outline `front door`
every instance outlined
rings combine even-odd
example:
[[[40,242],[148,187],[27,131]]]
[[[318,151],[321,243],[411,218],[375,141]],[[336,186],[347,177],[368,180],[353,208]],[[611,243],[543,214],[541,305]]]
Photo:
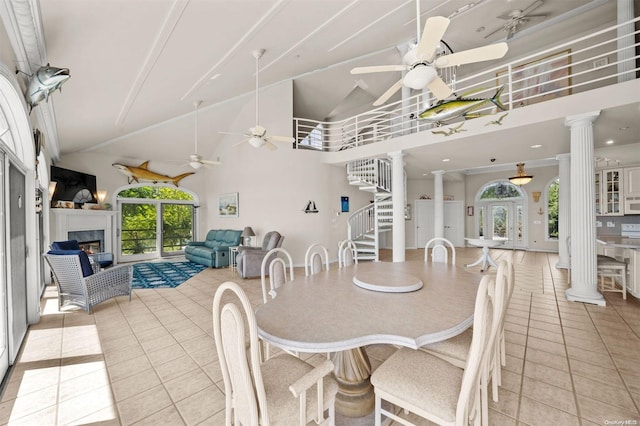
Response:
[[[8,341],[9,343],[8,324],[7,299],[8,293],[8,266],[7,262],[8,256],[2,255],[0,261],[0,380],[4,377],[8,369],[9,363],[9,358]],[[7,208],[6,198],[6,193],[8,186],[5,169],[5,154],[0,149],[0,213],[5,212]],[[4,220],[0,222],[0,253],[6,253],[5,248],[7,246],[6,231],[6,223]]]
[[[494,202],[483,203],[480,207],[479,219],[480,221],[481,236],[488,238],[502,239],[507,240],[505,246],[511,248],[526,248],[525,234],[524,207],[522,202],[506,201],[498,201]]]

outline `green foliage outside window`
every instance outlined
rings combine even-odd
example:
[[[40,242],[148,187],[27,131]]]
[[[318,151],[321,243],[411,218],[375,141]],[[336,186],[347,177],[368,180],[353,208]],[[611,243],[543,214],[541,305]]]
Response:
[[[548,232],[549,238],[558,238],[558,209],[559,201],[558,199],[559,181],[557,178],[549,187],[547,195],[548,228]]]
[[[174,252],[182,250],[187,243],[193,239],[193,213],[194,205],[188,201],[193,201],[193,195],[176,188],[151,186],[124,189],[118,194],[118,198],[184,201],[188,202],[184,204],[162,203],[162,252]],[[157,252],[157,218],[158,212],[157,203],[133,202],[135,203],[122,203],[121,207],[122,215],[122,255],[128,255]]]
[[[486,186],[484,190],[480,196],[480,200],[489,200],[498,199],[502,200],[505,199],[522,198],[522,194],[516,185],[506,182],[497,182],[490,185]]]

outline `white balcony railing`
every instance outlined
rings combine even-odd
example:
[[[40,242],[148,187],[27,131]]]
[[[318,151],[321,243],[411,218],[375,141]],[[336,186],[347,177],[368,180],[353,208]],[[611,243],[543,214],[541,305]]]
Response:
[[[559,97],[582,92],[634,79],[638,74],[639,31],[629,32],[622,36],[618,35],[618,28],[635,28],[639,17],[629,22],[617,25],[532,54],[509,63],[500,65],[477,74],[464,77],[452,83],[452,88],[457,95],[462,96],[466,93],[472,93],[472,98],[489,98],[494,96],[498,87],[505,86],[501,99],[507,110],[513,109]],[[428,91],[403,101],[395,102],[341,121],[323,122],[299,118],[294,118],[294,130],[296,138],[296,147],[312,148],[324,151],[339,151],[377,142],[404,135],[430,129],[435,125],[419,120],[419,115],[436,101]],[[474,112],[490,114],[496,106],[489,103]]]

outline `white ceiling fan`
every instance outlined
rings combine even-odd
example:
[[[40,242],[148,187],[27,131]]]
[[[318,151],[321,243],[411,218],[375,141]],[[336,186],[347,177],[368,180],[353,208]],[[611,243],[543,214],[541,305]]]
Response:
[[[265,51],[263,48],[252,52],[252,54],[256,60],[256,92],[255,96],[256,104],[256,115],[255,126],[250,128],[249,131],[243,134],[247,137],[235,145],[235,146],[247,143],[256,148],[264,147],[271,150],[275,150],[279,148],[272,142],[281,142],[292,143],[296,140],[292,137],[271,135],[267,135],[267,130],[262,126],[258,124],[259,122],[259,60],[263,55]]]
[[[202,101],[194,101],[195,113],[195,122],[194,145],[194,154],[189,155],[189,165],[194,169],[198,169],[204,165],[219,165],[223,164],[219,161],[209,160],[204,160],[198,153],[198,109]]]
[[[427,88],[440,100],[445,99],[451,95],[452,91],[446,83],[440,78],[436,69],[502,58],[506,54],[508,47],[506,43],[499,43],[437,57],[437,55],[441,40],[450,23],[450,19],[440,16],[431,17],[426,20],[422,36],[420,36],[420,0],[416,0],[417,20],[417,45],[406,53],[403,58],[403,65],[390,65],[363,67],[357,67],[351,70],[352,74],[372,73],[394,71],[407,71],[406,75],[387,90],[373,105],[378,106],[383,104],[401,88],[403,84],[411,89],[420,90]]]
[[[511,39],[522,25],[528,22],[532,18],[545,18],[547,14],[538,14],[534,15],[530,14],[533,10],[538,8],[544,3],[543,0],[537,0],[526,8],[524,10],[516,9],[498,16],[497,18],[506,20],[502,27],[488,34],[484,37],[485,39],[502,30],[508,33],[506,39]]]

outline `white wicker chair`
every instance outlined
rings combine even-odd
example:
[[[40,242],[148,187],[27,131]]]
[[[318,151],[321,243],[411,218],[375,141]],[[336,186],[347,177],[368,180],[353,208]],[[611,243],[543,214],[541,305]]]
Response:
[[[333,363],[327,359],[315,367],[289,354],[282,353],[261,363],[259,350],[256,319],[250,301],[240,286],[233,282],[225,282],[216,291],[213,303],[213,328],[216,348],[223,376],[226,406],[225,417],[225,425],[307,425],[310,421],[320,425],[333,425],[335,416],[334,410],[336,393],[338,389],[337,382],[329,375],[333,370]],[[245,322],[248,326],[249,348],[247,351],[245,342]],[[329,414],[325,418],[325,410]]]
[[[133,267],[129,265],[117,266],[83,277],[82,269],[79,255],[65,255],[45,254],[44,256],[50,266],[58,291],[58,305],[59,309],[71,306],[78,306],[90,314],[93,307],[104,301],[117,296],[128,295],[130,301],[132,288],[133,272]]]

